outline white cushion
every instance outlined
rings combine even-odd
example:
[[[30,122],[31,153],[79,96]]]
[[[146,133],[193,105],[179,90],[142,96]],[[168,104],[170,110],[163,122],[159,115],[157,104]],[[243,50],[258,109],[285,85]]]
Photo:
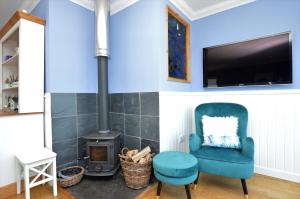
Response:
[[[238,118],[234,116],[220,117],[212,117],[205,115],[202,116],[203,134],[204,140],[203,145],[219,147],[230,148],[239,148],[241,147],[238,135],[237,136],[238,124]]]

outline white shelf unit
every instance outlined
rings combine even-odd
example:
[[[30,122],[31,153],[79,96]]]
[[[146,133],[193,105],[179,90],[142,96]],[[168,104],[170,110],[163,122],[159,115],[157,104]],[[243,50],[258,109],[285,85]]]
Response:
[[[1,81],[0,90],[0,110],[7,106],[9,97],[18,97],[18,113],[43,112],[44,108],[43,106],[44,86],[44,25],[35,22],[30,19],[22,18],[23,14],[18,11],[16,14],[20,13],[20,18],[15,23],[0,39],[0,52],[1,56],[0,61],[0,83]],[[12,77],[19,80],[11,84],[5,83],[7,78],[9,79]]]

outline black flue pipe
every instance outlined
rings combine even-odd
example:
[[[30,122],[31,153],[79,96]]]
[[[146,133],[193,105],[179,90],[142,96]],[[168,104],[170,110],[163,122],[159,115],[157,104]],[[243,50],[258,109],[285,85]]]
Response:
[[[99,56],[97,57],[98,63],[98,110],[99,114],[98,119],[99,129],[99,133],[108,133],[109,131],[109,119],[108,94],[108,57],[106,56]]]

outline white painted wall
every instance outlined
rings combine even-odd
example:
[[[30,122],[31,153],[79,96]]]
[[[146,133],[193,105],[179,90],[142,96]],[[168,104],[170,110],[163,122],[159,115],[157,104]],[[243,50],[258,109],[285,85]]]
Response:
[[[41,113],[39,114],[22,115],[12,116],[1,116],[0,119],[0,187],[7,185],[11,183],[15,182],[15,154],[20,152],[25,153],[28,151],[36,149],[40,149],[44,147],[43,114]]]
[[[174,150],[188,151],[188,137],[190,133],[195,132],[194,114],[194,110],[196,106],[202,103],[213,102],[228,102],[239,103],[245,106],[249,111],[248,135],[254,138],[255,145],[255,172],[262,174],[293,181],[300,182],[300,90],[287,90],[285,91],[257,91],[223,92],[196,92],[191,93],[181,92],[160,92],[160,147],[161,151]],[[181,137],[185,138],[182,143],[179,142]]]

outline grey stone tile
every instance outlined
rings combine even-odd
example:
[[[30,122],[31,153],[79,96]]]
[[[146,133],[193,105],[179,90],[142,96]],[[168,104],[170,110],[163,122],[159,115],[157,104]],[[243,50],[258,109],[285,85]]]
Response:
[[[140,127],[140,116],[134,115],[126,115],[125,113],[125,135],[136,136],[134,137],[139,137],[141,136]]]
[[[98,130],[99,129],[99,125],[98,120],[99,120],[99,116],[100,115],[96,114],[96,129]],[[108,125],[110,125],[109,123]],[[109,120],[109,122],[110,122],[110,121]]]
[[[142,139],[146,139],[155,141],[159,141],[159,117],[143,116],[141,116],[141,137]]]
[[[53,144],[53,151],[57,153],[57,165],[63,165],[72,162],[76,162],[77,160],[77,139],[71,139],[73,140],[68,140],[56,143]]]
[[[76,98],[74,93],[51,93],[51,111],[52,117],[59,117],[68,116],[73,115],[71,116],[77,115],[77,110],[75,101],[76,101],[75,97]]]
[[[140,150],[141,143],[141,139],[139,138],[129,136],[125,135],[124,136],[124,147],[126,147],[130,149],[138,149]]]
[[[122,113],[124,113],[124,97],[122,93],[117,93],[115,94],[111,94],[111,100],[110,107],[111,105],[110,110],[111,112]]]
[[[152,153],[158,154],[160,150],[159,142],[149,140],[143,139],[141,141],[141,149],[142,149],[148,146],[151,148]]]
[[[77,111],[78,115],[81,114],[90,114],[97,113],[96,100],[96,94],[94,93],[78,93],[76,94],[77,100]]]
[[[138,197],[145,189],[141,189],[137,190],[128,188],[124,180],[124,177],[121,173],[121,172],[116,174],[112,177],[84,177],[84,178],[78,185],[68,188],[68,192],[69,190],[75,198],[80,199],[133,199]]]
[[[159,116],[159,93],[157,92],[148,92],[146,93],[140,93],[141,97],[141,115],[148,115],[155,116]]]
[[[96,97],[96,111],[98,114],[99,110],[98,109],[99,103],[98,98],[99,100],[99,94],[97,92]],[[109,107],[109,112],[110,110],[110,105]]]
[[[139,93],[125,93],[124,96],[124,102],[125,114],[133,114],[140,115],[140,104]]]
[[[77,138],[77,129],[76,120],[76,116],[71,116],[73,117],[69,117],[53,118],[52,121],[52,125],[53,143],[54,143],[69,139],[73,139]]]
[[[97,129],[97,115],[95,114],[91,114],[87,115],[79,115],[78,118],[78,137],[81,137],[89,134],[96,131]]]
[[[111,110],[111,94],[108,94],[108,99],[109,109],[109,113]]]
[[[78,137],[78,159],[84,159],[82,158],[86,156],[86,142],[84,138],[80,137],[79,139]]]
[[[120,137],[120,148],[122,149],[124,146],[124,134],[121,134]]]
[[[58,172],[63,169],[67,167],[76,166],[78,165],[78,161],[72,161],[74,162],[65,163],[67,164],[57,165],[57,172]]]
[[[78,165],[83,166],[85,166],[87,162],[84,158],[86,155],[86,143],[85,139],[81,138],[78,138]]]
[[[124,133],[124,114],[110,113],[110,126],[111,130],[115,130],[120,131],[123,135]]]

